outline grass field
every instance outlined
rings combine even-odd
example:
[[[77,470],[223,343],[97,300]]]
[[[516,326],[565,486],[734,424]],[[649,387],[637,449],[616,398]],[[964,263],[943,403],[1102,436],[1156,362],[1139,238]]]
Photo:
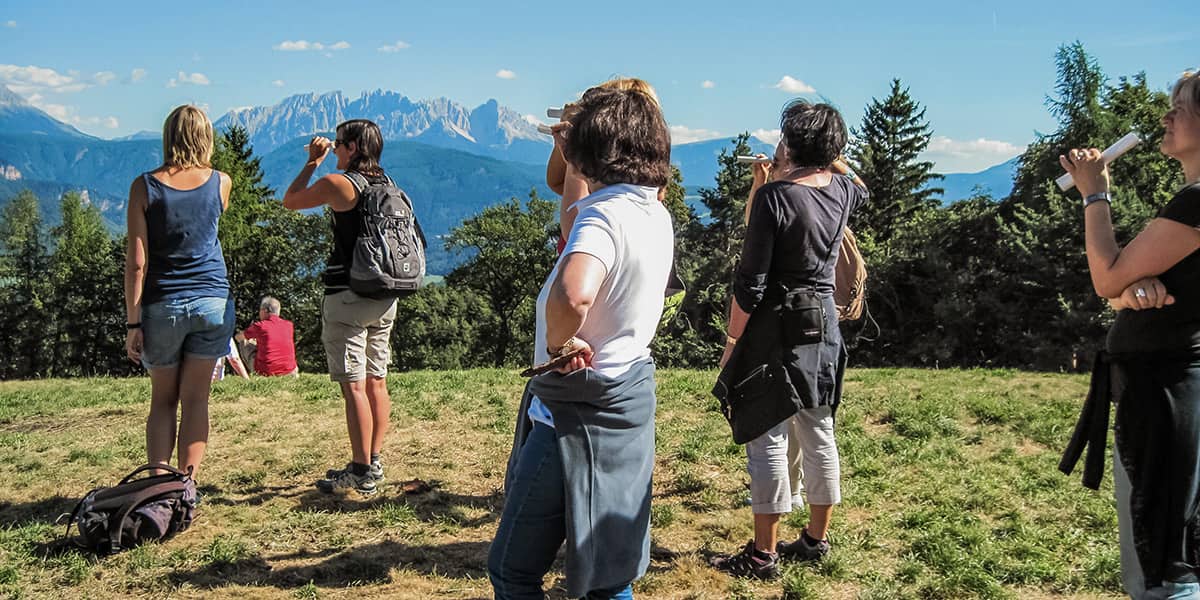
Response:
[[[101,379],[0,382],[0,598],[490,598],[485,559],[503,501],[501,487],[522,380],[509,370],[397,373],[388,380],[394,401],[393,429],[385,455],[388,479],[379,494],[365,501],[324,496],[311,485],[327,468],[344,465],[348,455],[342,406],[334,385],[322,376],[247,381],[228,379],[215,385],[211,409],[212,431],[202,479],[203,507],[193,528],[170,541],[99,560],[55,543],[63,529],[52,522],[92,486],[110,485],[144,459],[144,421],[149,393],[148,379]],[[1113,598],[1121,596],[1111,480],[1096,494],[1055,469],[1087,387],[1084,376],[995,371],[851,370],[838,420],[845,501],[834,516],[832,555],[817,565],[790,565],[777,582],[738,582],[704,565],[710,553],[734,550],[752,536],[743,449],[732,442],[710,394],[713,371],[660,371],[652,565],[634,591],[640,598],[820,598],[877,600],[913,598]],[[434,491],[405,495],[398,486],[412,477],[430,481]],[[805,516],[796,513],[785,519],[782,534],[794,538]],[[563,598],[558,564],[547,580],[551,598]]]

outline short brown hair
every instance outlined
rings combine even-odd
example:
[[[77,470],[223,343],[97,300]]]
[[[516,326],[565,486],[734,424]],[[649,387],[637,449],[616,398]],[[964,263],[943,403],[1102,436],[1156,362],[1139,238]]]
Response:
[[[1173,88],[1171,95],[1172,104],[1194,115],[1200,115],[1200,70],[1184,72]]]
[[[577,103],[579,109],[569,120],[571,126],[565,137],[564,157],[587,178],[608,185],[623,183],[653,187],[665,187],[670,178],[670,137],[664,118],[656,100],[645,92],[594,87],[587,91]]]
[[[346,171],[354,171],[369,176],[380,176],[384,173],[380,163],[384,143],[382,134],[377,124],[367,119],[352,119],[339,124],[336,129],[336,136],[340,144],[356,143],[356,152],[349,162]]]
[[[210,168],[214,141],[213,127],[203,110],[193,105],[183,105],[174,109],[164,122],[162,138],[163,150],[163,165],[169,167],[192,168]]]

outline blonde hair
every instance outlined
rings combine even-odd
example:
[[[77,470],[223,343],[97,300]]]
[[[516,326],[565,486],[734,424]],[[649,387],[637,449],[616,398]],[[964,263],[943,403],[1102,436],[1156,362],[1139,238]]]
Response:
[[[1185,71],[1175,85],[1171,94],[1171,100],[1173,105],[1189,112],[1194,115],[1200,115],[1200,70],[1195,71]]]
[[[168,167],[191,168],[210,168],[214,142],[213,126],[203,110],[193,105],[183,105],[174,109],[164,122],[162,139],[163,147],[163,165]]]
[[[639,92],[647,96],[661,109],[661,104],[653,87],[647,82],[641,79],[635,78],[616,78],[600,83],[597,87],[620,91],[632,91]]]

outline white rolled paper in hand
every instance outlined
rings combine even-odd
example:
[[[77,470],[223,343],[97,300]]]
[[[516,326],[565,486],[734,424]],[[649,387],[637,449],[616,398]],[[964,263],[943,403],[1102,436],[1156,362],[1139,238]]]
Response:
[[[547,109],[546,113],[548,118],[561,118],[563,113],[563,108],[556,108],[552,107]]]
[[[537,130],[541,133],[547,135],[553,135],[553,131],[549,125],[541,124],[537,124]]]
[[[1123,137],[1103,151],[1101,157],[1105,166],[1137,145],[1141,140],[1139,136],[1135,133],[1131,132]],[[1066,191],[1074,187],[1075,183],[1072,176],[1068,173],[1063,175],[1056,179],[1057,184],[1061,190]]]
[[[774,159],[767,157],[759,157],[755,156],[737,155],[735,158],[738,163],[747,164],[751,164],[770,163]]]

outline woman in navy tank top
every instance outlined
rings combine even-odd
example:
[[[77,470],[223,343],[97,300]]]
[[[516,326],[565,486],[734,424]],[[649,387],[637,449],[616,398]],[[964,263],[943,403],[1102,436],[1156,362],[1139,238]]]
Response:
[[[126,255],[125,288],[127,315],[126,352],[131,361],[139,362],[150,372],[152,396],[146,430],[148,462],[169,463],[178,442],[178,467],[196,475],[207,444],[209,429],[208,404],[212,372],[216,361],[227,353],[235,322],[225,263],[217,235],[219,218],[228,205],[232,182],[229,176],[212,168],[213,128],[203,110],[186,104],[175,109],[166,119],[163,130],[163,165],[133,180],[127,211],[128,242]],[[177,409],[181,414],[176,430]]]

